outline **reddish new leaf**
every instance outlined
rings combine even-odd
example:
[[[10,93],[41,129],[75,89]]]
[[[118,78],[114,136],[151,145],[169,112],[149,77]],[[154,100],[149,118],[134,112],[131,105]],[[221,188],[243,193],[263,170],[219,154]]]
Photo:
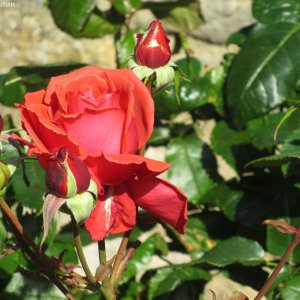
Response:
[[[297,233],[297,229],[289,224],[283,219],[273,220],[268,219],[264,221],[263,220],[263,224],[267,224],[271,225],[280,232],[286,234],[295,234]]]

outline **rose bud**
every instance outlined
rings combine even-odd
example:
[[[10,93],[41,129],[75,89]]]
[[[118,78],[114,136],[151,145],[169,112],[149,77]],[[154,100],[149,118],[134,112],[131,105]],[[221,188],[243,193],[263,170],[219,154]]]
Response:
[[[55,156],[51,157],[46,172],[46,184],[48,188],[50,193],[60,197],[70,198],[87,190],[89,186],[91,177],[87,167],[84,162],[62,147],[59,150]]]
[[[8,167],[5,163],[0,160],[0,190],[2,190],[5,186],[10,178],[10,171]]]
[[[166,65],[169,61],[171,57],[171,50],[169,44],[169,40],[161,24],[158,20],[154,20],[150,25],[147,32],[143,34],[137,34],[137,44],[135,48],[135,58],[138,64],[141,65],[146,66],[153,69]]]

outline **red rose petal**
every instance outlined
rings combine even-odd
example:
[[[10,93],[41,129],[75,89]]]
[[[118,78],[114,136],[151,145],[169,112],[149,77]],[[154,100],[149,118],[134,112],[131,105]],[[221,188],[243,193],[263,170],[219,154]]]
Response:
[[[136,204],[150,213],[157,218],[166,222],[175,228],[180,233],[184,233],[187,221],[187,198],[183,192],[170,183],[157,178],[151,178],[140,181],[131,180],[128,184],[130,194]]]
[[[163,172],[168,169],[170,165],[167,163],[154,160],[144,157],[136,155],[124,154],[118,155],[104,155],[100,157],[90,157],[85,161],[93,174],[100,182],[106,185],[115,185],[127,181],[127,180],[135,177],[141,180],[147,177],[155,176]]]
[[[90,235],[93,240],[101,240],[110,234],[115,234],[128,231],[135,225],[136,219],[136,207],[133,201],[128,194],[126,189],[126,185],[119,185],[113,188],[113,196],[108,196],[108,192],[102,197],[97,202],[96,206],[85,223],[86,228]]]

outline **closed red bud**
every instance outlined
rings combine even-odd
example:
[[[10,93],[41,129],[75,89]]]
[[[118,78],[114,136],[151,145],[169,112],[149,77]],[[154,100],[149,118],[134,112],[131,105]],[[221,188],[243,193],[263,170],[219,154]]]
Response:
[[[157,68],[166,65],[169,61],[171,57],[171,50],[169,44],[169,40],[161,24],[158,20],[154,20],[150,25],[147,32],[143,34],[137,34],[137,43],[135,49],[135,58],[138,64],[141,65],[146,66],[150,68]]]
[[[87,190],[89,186],[91,177],[88,168],[84,162],[62,147],[59,150],[55,156],[51,157],[46,172],[46,184],[50,192],[55,195],[61,197],[69,198],[81,193]]]

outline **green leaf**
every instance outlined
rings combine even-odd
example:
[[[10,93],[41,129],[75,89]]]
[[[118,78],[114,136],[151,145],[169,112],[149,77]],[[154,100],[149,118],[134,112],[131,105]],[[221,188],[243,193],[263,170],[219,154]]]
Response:
[[[0,259],[0,273],[4,272],[5,273],[11,275],[15,272],[19,265],[19,255],[18,251],[17,251],[10,254]]]
[[[262,116],[285,102],[287,98],[294,98],[297,81],[300,73],[300,55],[298,49],[300,46],[300,25],[296,25],[291,23],[277,23],[269,25],[260,25],[255,27],[250,36],[244,44],[240,52],[236,57],[229,71],[226,88],[227,101],[229,110],[234,124],[237,128],[243,128],[249,120]]]
[[[238,212],[237,207],[241,200],[244,194],[243,192],[238,190],[232,189],[227,185],[225,183],[221,183],[209,192],[205,198],[205,203],[207,199],[211,201],[207,201],[208,204],[213,205],[217,205],[228,219],[231,221],[235,221],[237,212]]]
[[[123,281],[127,281],[131,278],[135,276],[138,272],[142,272],[146,270],[147,266],[150,262],[155,251],[155,245],[156,235],[153,235],[145,241],[139,246],[134,255],[129,261],[127,267],[126,272],[125,272],[123,277]]]
[[[155,126],[152,134],[148,142],[149,145],[160,145],[166,143],[170,138],[170,129],[167,127],[159,126]]]
[[[264,157],[248,162],[245,167],[253,166],[256,167],[274,167],[279,166],[287,162],[290,162],[300,158],[300,156],[299,152],[294,153],[284,154],[273,155],[266,157]]]
[[[186,281],[190,281],[202,279],[207,281],[212,277],[207,271],[194,267],[183,267],[179,266],[177,267],[171,267],[163,268],[157,271],[155,275],[151,278],[149,286],[148,295],[148,299],[151,300],[157,297],[173,291],[181,284]]]
[[[291,116],[293,113],[297,111],[299,107],[298,108],[298,104],[297,106],[292,106],[289,108],[281,119],[279,123],[275,129],[274,134],[274,140],[277,141],[277,137],[279,129]]]
[[[65,250],[62,261],[64,264],[69,263],[74,263],[74,264],[78,263],[78,257],[74,247],[74,242],[68,243],[70,242],[60,242],[56,240],[47,248],[46,253],[48,256],[52,256],[59,257],[60,254]]]
[[[176,64],[189,79],[191,79],[198,78],[200,74],[201,68],[201,64],[199,60],[197,58],[193,57],[187,57],[189,58],[185,58],[178,60],[175,62]]]
[[[35,273],[31,273],[30,276],[23,274],[19,273],[15,273],[6,287],[3,293],[4,299],[25,300],[37,300],[41,299],[46,300],[64,300],[65,296],[55,287],[47,280]]]
[[[118,12],[125,15],[125,14],[132,13],[137,10],[141,8],[142,4],[140,0],[112,0],[112,4],[116,9]]]
[[[215,266],[222,267],[232,264],[238,263],[247,266],[253,266],[261,264],[265,253],[263,249],[256,241],[247,239],[242,237],[233,237],[226,240],[221,241],[211,250],[203,255],[196,263],[207,263]]]
[[[179,238],[184,242],[184,245],[186,245],[186,248],[189,253],[197,252],[197,254],[201,253],[210,249],[210,242],[206,227],[206,225],[197,217],[189,217],[185,234]]]
[[[217,154],[221,155],[226,162],[234,169],[237,170],[238,166],[236,160],[235,153],[232,151],[235,146],[247,143],[249,139],[248,135],[244,132],[239,132],[232,129],[223,121],[217,122],[217,124],[212,133],[211,140],[211,144],[213,149]]]
[[[20,166],[12,178],[11,183],[18,201],[25,206],[38,211],[42,209],[43,203],[43,195],[46,191],[45,180],[45,174],[38,161],[33,160],[26,162],[26,173],[30,182],[30,187],[26,186],[23,180],[22,171]]]
[[[275,136],[277,136],[276,127],[277,125],[277,130],[285,122],[283,127],[278,136],[278,143],[283,142],[292,132],[300,127],[300,113],[298,112],[296,117],[289,122],[288,123],[288,118],[287,114],[281,113],[274,114],[265,116],[261,118],[255,119],[248,122],[246,131],[250,139],[252,144],[258,149],[263,149],[265,148],[271,150],[275,145]]]
[[[192,80],[191,82],[182,80],[179,84],[178,95],[180,102],[179,106],[177,101],[174,86],[174,84],[170,84],[165,90],[157,95],[154,100],[155,100],[156,115],[159,117],[166,118],[170,117],[170,115],[184,111],[190,111],[198,108],[206,104],[215,104],[218,100],[218,93],[214,86],[207,78],[203,77],[201,78],[199,77]]]
[[[210,102],[213,104],[216,110],[220,115],[224,115],[223,91],[223,86],[226,74],[225,65],[221,65],[216,67],[209,70],[205,75],[205,76],[214,87],[214,89],[215,93],[211,93],[212,97]]]
[[[300,2],[297,0],[255,0],[253,4],[253,14],[256,19],[260,22],[266,24],[278,22],[287,22],[300,23]]]
[[[162,5],[156,5],[151,7],[152,11],[158,19],[160,19],[165,24],[173,31],[178,32],[190,32],[194,30],[202,24],[203,24],[203,20],[201,16],[200,11],[199,3],[192,1],[177,1],[173,2],[169,1],[161,4]]]
[[[280,293],[283,299],[284,300],[298,300],[300,297],[300,288],[299,290],[300,282],[300,275],[298,275],[287,281],[283,288],[280,289]]]
[[[84,64],[66,63],[58,63],[56,64],[40,65],[13,67],[5,77],[4,81],[0,84],[0,102],[6,105],[12,106],[23,101],[25,93],[34,91],[45,88],[48,82],[51,77],[56,76],[67,73],[75,69],[85,66]]]
[[[179,137],[172,139],[167,148],[166,159],[172,166],[168,172],[168,176],[169,180],[183,190],[187,195],[190,202],[196,204],[200,204],[203,196],[217,184],[210,178],[209,174],[213,173],[216,166],[214,159],[210,154],[208,146],[194,136],[190,135],[183,138]]]
[[[2,220],[0,218],[0,256],[3,250],[5,245],[4,244],[5,241],[7,236],[6,228],[5,227]]]
[[[57,26],[62,30],[66,32],[76,38],[83,37],[93,38],[102,36],[106,34],[111,34],[118,30],[119,26],[120,25],[114,22],[120,20],[111,20],[110,16],[106,15],[96,8],[96,0],[82,0],[78,2],[77,0],[49,0],[49,7],[51,11],[52,16]]]
[[[116,50],[118,67],[121,68],[127,68],[128,62],[134,53],[135,45],[136,44],[135,35],[133,31],[128,30],[125,34],[121,35],[115,42],[115,46]]]

